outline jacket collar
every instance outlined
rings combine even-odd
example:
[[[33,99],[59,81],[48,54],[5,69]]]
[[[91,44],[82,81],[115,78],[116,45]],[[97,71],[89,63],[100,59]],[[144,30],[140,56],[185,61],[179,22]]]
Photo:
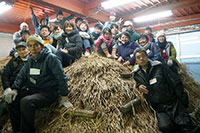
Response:
[[[162,64],[161,62],[157,61],[153,61],[149,59],[148,62],[148,64],[152,66],[152,67]],[[134,69],[133,69],[132,73],[134,73],[140,70],[140,66],[139,65],[135,65]]]

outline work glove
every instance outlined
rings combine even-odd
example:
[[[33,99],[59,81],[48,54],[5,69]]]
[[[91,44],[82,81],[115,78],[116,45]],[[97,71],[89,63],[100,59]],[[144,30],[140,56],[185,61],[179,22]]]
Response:
[[[70,103],[67,96],[62,96],[60,102],[59,107],[63,107],[62,106],[69,108],[69,107],[73,107],[72,103]]]
[[[3,96],[5,100],[8,104],[12,103],[12,100],[13,102],[16,98],[17,94],[17,90],[13,90],[10,88],[8,88],[4,91]]]
[[[168,60],[167,65],[171,67],[173,65],[173,61],[172,60]]]
[[[123,18],[120,18],[118,21],[119,24],[121,24],[123,20]]]

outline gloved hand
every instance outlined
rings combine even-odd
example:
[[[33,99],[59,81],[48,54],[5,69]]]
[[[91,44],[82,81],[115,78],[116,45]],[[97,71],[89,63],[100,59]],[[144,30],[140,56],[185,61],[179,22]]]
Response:
[[[10,88],[8,88],[4,91],[3,96],[5,100],[8,104],[12,103],[12,100],[13,102],[16,98],[17,94],[17,90],[13,90]]]
[[[118,21],[119,24],[121,24],[123,20],[123,18],[120,18]]]
[[[62,96],[60,102],[59,107],[63,107],[62,106],[69,108],[69,107],[73,107],[73,106],[69,101],[67,96]]]
[[[167,65],[171,67],[173,65],[173,61],[172,60],[168,60]]]

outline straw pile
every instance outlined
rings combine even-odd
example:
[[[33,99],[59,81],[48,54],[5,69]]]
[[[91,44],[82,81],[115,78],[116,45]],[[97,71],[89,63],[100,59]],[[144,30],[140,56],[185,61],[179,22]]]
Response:
[[[116,61],[95,55],[90,56],[82,58],[69,67],[65,68],[65,72],[68,77],[69,95],[69,100],[74,106],[74,108],[64,108],[59,109],[56,103],[51,106],[46,113],[46,111],[37,113],[36,126],[38,132],[43,133],[59,133],[57,132],[66,133],[70,132],[77,133],[90,133],[97,132],[102,133],[106,132],[113,133],[157,133],[159,132],[157,124],[153,110],[140,94],[137,89],[134,88],[135,83],[133,79],[124,79],[120,77],[120,73],[127,73],[131,72],[132,68],[124,67]],[[189,93],[191,103],[189,112],[197,111],[193,114],[198,115],[199,110],[197,107],[200,97],[200,89],[198,90],[200,86],[199,84],[195,83],[193,79],[189,77],[184,68],[181,68],[180,74],[183,79],[186,89]],[[126,115],[124,115],[119,111],[119,107],[125,104],[136,97],[142,99],[142,105],[135,108],[132,108],[132,112]],[[76,109],[85,109],[94,111],[98,112],[97,117],[93,119],[89,118],[79,117],[74,117],[72,112]],[[11,130],[8,130],[9,125],[6,125],[2,131],[3,132],[8,132]],[[200,125],[200,120],[194,119],[196,123]],[[72,111],[70,115],[68,115],[68,111]]]

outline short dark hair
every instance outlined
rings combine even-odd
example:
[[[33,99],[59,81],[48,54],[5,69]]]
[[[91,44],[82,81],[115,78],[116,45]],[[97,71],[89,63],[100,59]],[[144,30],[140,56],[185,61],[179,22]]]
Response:
[[[42,22],[43,21],[45,20],[47,23],[47,19],[46,18],[42,18],[40,20],[40,25]]]
[[[101,30],[103,29],[103,26],[101,24],[97,23],[98,24],[95,24],[94,28],[97,28]]]
[[[148,43],[149,39],[147,35],[142,33],[143,34],[140,34],[139,38],[138,36],[138,41],[139,43],[139,39],[144,37],[144,39],[145,37]]]
[[[150,27],[146,27],[145,30],[149,30],[152,31],[152,28]]]
[[[79,26],[79,28],[82,23],[83,23],[87,26],[87,30],[86,31],[90,30],[89,29],[89,25],[87,21],[85,20],[81,21],[81,22]]]
[[[47,28],[50,33],[50,29],[47,25],[43,25],[42,27],[41,25],[40,32],[43,28]]]
[[[61,15],[63,15],[63,13],[60,9],[58,12],[57,10],[56,16]]]
[[[104,35],[106,32],[110,32],[108,33],[112,34],[111,29],[107,27],[105,27],[102,32]]]
[[[139,47],[135,49],[134,52],[134,58],[135,58],[136,53],[140,52],[138,53],[143,52],[146,54],[147,57],[147,54],[145,49],[141,47]]]
[[[75,24],[76,23],[79,21],[83,21],[83,19],[79,17],[78,16],[75,20]]]
[[[129,32],[125,31],[121,33],[119,37],[121,38],[122,35],[124,35],[128,37],[129,39],[130,40],[131,40],[131,36]]]
[[[117,24],[113,23],[112,25],[111,23],[110,29],[113,29],[115,26],[119,31],[119,26]]]
[[[20,34],[22,37],[22,34],[26,34],[25,33],[29,35],[30,35],[30,34],[29,30],[22,30]]]

